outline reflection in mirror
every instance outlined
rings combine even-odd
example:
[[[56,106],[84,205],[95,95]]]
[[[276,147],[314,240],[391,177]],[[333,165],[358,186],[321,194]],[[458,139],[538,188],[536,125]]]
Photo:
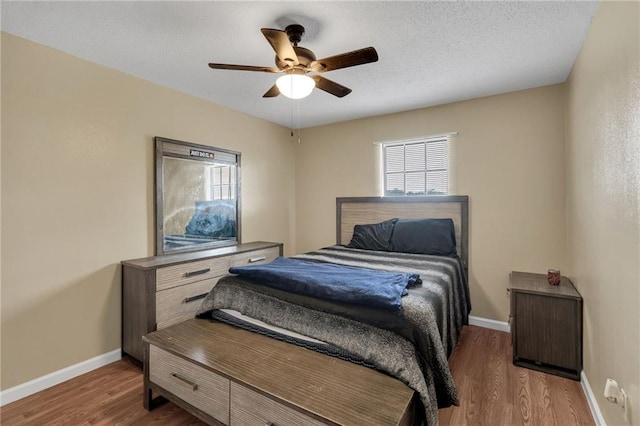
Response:
[[[235,244],[239,243],[239,173],[240,153],[199,145],[156,137],[156,255],[164,254],[172,252],[196,250]]]

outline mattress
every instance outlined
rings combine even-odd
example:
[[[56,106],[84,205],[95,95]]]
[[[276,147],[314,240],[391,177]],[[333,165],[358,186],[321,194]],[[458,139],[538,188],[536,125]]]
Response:
[[[318,345],[329,345],[325,342],[280,327],[274,326],[231,309],[219,309],[217,313],[226,314],[226,322],[240,326],[247,329],[261,329],[263,334],[272,334],[281,336],[281,340],[294,339]]]

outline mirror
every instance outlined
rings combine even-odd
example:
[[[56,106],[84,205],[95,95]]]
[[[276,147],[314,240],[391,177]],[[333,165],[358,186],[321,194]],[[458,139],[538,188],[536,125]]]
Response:
[[[205,249],[238,244],[240,240],[240,213],[239,209],[240,189],[240,153],[208,146],[156,137],[155,141],[156,235],[156,255]]]

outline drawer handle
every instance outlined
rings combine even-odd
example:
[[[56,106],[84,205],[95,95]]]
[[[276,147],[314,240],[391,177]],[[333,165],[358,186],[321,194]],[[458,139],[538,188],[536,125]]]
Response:
[[[205,269],[199,270],[185,273],[185,277],[189,278],[190,277],[205,274],[211,271],[210,267]]]
[[[192,391],[196,391],[198,389],[198,385],[182,377],[176,373],[171,373],[170,375],[175,378],[191,387]]]
[[[249,259],[249,263],[253,263],[265,260],[266,258],[266,256],[262,256],[258,257],[252,258]]]
[[[184,299],[184,303],[188,303],[201,299],[205,298],[209,293],[208,292],[197,295],[187,297]]]

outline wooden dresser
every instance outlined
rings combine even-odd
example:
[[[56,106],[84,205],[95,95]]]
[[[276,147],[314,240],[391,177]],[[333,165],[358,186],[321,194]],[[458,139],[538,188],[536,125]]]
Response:
[[[419,424],[417,395],[402,382],[380,372],[310,350],[218,322],[194,318],[145,336],[144,407],[149,410],[165,398],[210,424],[253,426],[275,425],[280,426],[355,425],[382,426]]]
[[[228,273],[229,267],[249,264],[266,263],[282,255],[283,247],[282,243],[253,242],[238,245],[194,252],[175,254],[122,261],[122,353],[142,362],[143,358],[143,347],[142,336],[150,332],[155,331],[194,317],[201,301],[215,285],[220,277]]]
[[[579,380],[582,368],[582,298],[567,277],[561,277],[561,282],[559,286],[550,285],[547,281],[546,275],[520,272],[510,272],[511,312],[510,319],[513,347],[513,364],[577,380]]]

